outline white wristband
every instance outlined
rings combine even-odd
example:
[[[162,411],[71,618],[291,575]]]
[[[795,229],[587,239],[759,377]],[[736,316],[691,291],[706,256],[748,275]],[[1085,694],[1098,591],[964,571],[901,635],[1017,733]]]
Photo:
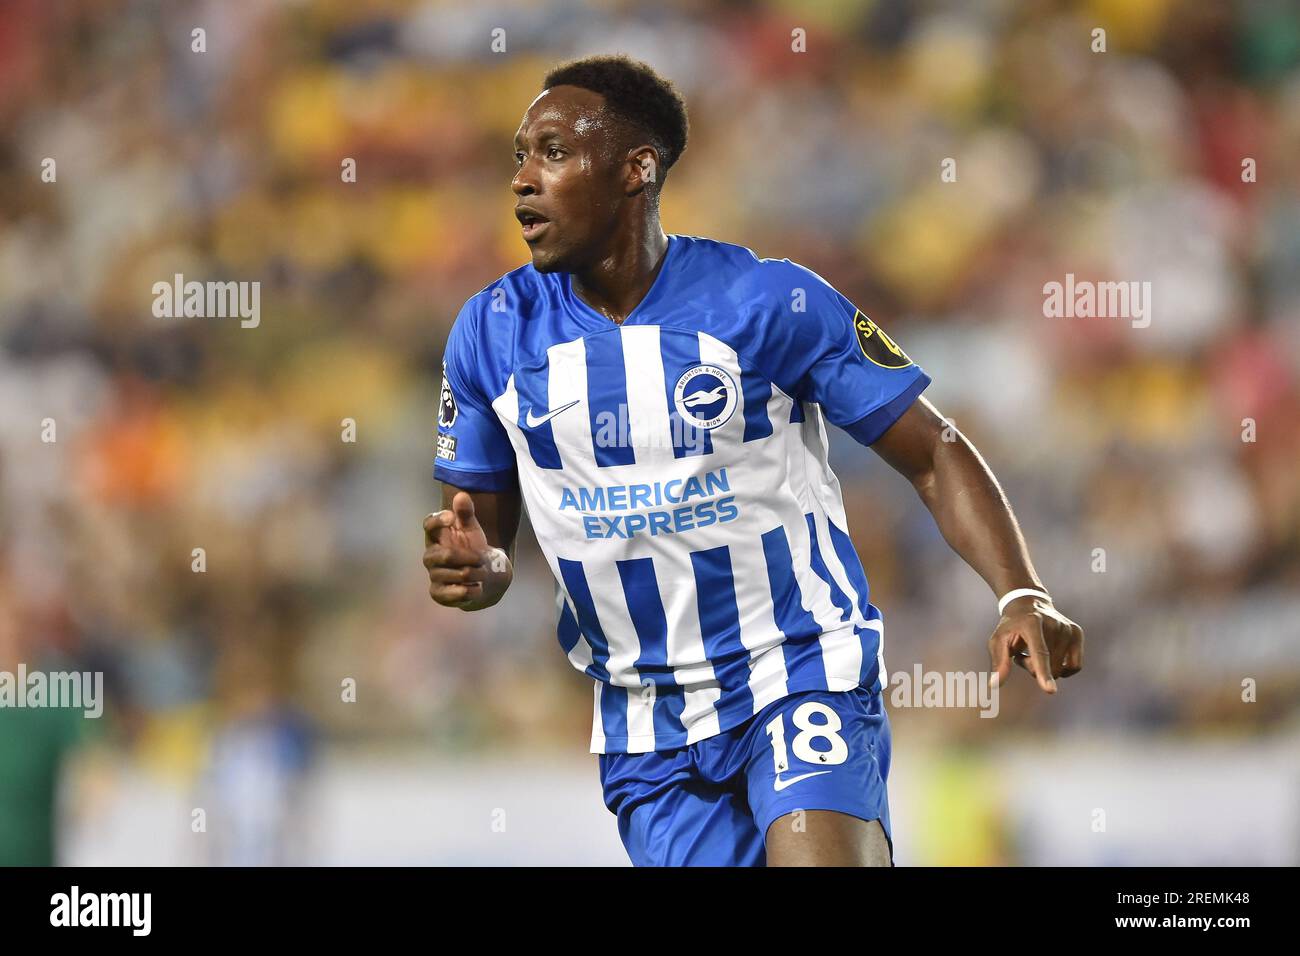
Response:
[[[998,602],[998,611],[1000,616],[1004,612],[1007,605],[1020,597],[1031,596],[1037,597],[1049,603],[1053,603],[1050,595],[1043,591],[1030,588],[1021,588],[1012,590],[1000,598]]]

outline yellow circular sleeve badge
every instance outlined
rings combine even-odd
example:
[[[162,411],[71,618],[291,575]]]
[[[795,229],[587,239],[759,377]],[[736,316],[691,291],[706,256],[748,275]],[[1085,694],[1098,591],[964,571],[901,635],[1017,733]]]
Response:
[[[890,369],[900,369],[913,365],[912,361],[895,342],[873,321],[859,310],[854,314],[854,326],[858,343],[865,357],[878,366]]]

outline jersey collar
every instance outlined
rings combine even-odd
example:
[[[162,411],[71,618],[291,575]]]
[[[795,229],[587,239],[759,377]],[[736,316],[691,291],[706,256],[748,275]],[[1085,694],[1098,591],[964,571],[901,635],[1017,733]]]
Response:
[[[620,325],[646,324],[645,314],[661,296],[667,283],[667,277],[674,264],[678,250],[682,243],[681,237],[674,234],[667,234],[668,245],[661,265],[654,281],[641,300]],[[606,328],[616,328],[620,326],[584,302],[571,288],[571,273],[562,273],[560,281],[562,296],[570,311],[585,321],[593,321]]]

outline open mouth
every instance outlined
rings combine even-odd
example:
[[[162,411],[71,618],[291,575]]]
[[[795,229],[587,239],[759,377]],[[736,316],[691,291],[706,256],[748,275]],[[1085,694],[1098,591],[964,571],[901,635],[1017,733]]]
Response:
[[[549,223],[548,219],[531,209],[527,208],[516,208],[516,216],[523,228],[523,237],[527,243],[535,241],[541,234]]]

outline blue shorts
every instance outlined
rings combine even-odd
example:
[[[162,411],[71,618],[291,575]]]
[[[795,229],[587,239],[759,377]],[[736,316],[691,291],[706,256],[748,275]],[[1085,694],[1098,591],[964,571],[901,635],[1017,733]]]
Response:
[[[860,686],[849,692],[814,691],[797,693],[770,704],[748,721],[728,731],[684,747],[642,754],[604,754],[598,758],[605,804],[617,816],[621,838],[635,866],[765,866],[765,834],[775,820],[797,810],[833,810],[867,820],[879,820],[892,849],[886,787],[891,751],[890,729],[881,694]]]

